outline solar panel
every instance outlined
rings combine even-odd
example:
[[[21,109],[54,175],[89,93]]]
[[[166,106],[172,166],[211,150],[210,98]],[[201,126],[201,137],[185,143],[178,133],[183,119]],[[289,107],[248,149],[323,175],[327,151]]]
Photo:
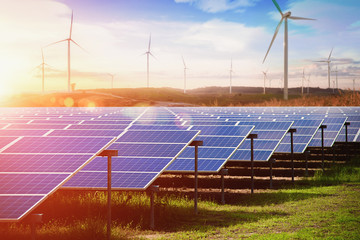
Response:
[[[75,136],[82,136],[101,137],[116,137],[123,133],[123,129],[118,130],[112,129],[114,130],[93,129],[89,130],[81,130],[68,129],[64,130],[55,130],[49,133],[47,136],[62,136],[66,137]]]
[[[268,161],[274,152],[277,147],[285,136],[293,123],[292,121],[282,122],[274,122],[252,121],[241,121],[236,124],[239,125],[243,125],[250,124],[255,126],[254,131],[253,129],[252,134],[257,134],[257,138],[253,140],[254,142],[254,161]],[[244,143],[239,148],[229,160],[230,161],[251,161],[251,150],[250,139],[246,139]]]
[[[199,133],[199,131],[187,130],[168,130],[164,131],[144,130],[126,130],[117,140],[107,148],[119,151],[119,157],[114,157],[112,162],[114,166],[112,170],[112,188],[120,190],[123,189],[146,189],[167,167],[195,138]],[[87,188],[98,189],[104,189],[107,185],[107,168],[106,159],[97,158],[86,166],[86,167],[63,186],[64,188],[77,189]]]
[[[204,145],[198,147],[198,172],[218,172],[226,163],[243,142],[248,135],[253,130],[254,126],[206,126],[191,126],[189,129],[202,131],[201,133],[196,139],[204,141]],[[188,147],[183,152],[166,170],[169,172],[194,172],[194,147]]]
[[[324,131],[324,147],[332,147],[342,128],[345,123],[347,118],[346,117],[343,117],[339,118],[325,118],[322,124],[327,126],[327,127]],[[321,147],[322,145],[322,140],[321,129],[318,129],[318,130],[311,141],[309,145],[309,146],[314,147]]]

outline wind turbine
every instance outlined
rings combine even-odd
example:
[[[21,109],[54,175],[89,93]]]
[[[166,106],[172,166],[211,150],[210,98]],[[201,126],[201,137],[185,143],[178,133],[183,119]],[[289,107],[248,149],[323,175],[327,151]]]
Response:
[[[328,87],[330,90],[331,85],[330,87],[330,70],[331,56],[333,51],[333,47],[332,49],[327,60],[317,61],[314,62],[326,62],[328,65]]]
[[[231,63],[229,72],[230,76],[230,82],[229,89],[229,93],[232,94],[232,81],[233,67],[232,60],[231,58]]]
[[[266,85],[267,76],[267,72],[268,70],[264,71],[262,71],[262,72],[264,76],[264,87],[263,94],[266,94],[266,87],[265,83]]]
[[[183,56],[182,55],[182,59],[184,67],[184,94],[186,94],[186,70],[188,69],[185,63]]]
[[[150,55],[155,58],[155,57],[151,52],[150,47],[151,49],[151,33],[149,37],[148,50],[142,55],[147,55],[147,88],[149,88],[149,55]]]
[[[307,81],[307,95],[309,95],[309,86],[311,74],[309,74]]]
[[[303,68],[303,74],[302,81],[301,92],[302,96],[304,93],[303,88],[304,90],[304,80],[306,79],[305,76],[305,68]]]
[[[353,92],[355,95],[355,83],[356,79],[353,79]]]
[[[111,87],[113,90],[114,76],[114,75],[109,73],[108,74],[111,78]]]
[[[337,87],[335,88],[338,89],[338,69],[336,65],[336,70],[332,71],[333,72],[337,73],[336,74],[335,87],[333,88]]]
[[[315,20],[315,19],[299,17],[291,16],[291,12],[290,11],[284,14],[281,9],[277,2],[274,0],[272,0],[277,9],[281,15],[281,19],[276,29],[273,37],[267,52],[264,58],[263,63],[264,63],[268,54],[277,35],[281,25],[283,21],[285,22],[285,26],[284,31],[285,31],[284,36],[284,99],[287,100],[288,98],[288,19],[297,20]]]
[[[70,59],[70,48],[71,42],[73,43],[86,52],[86,50],[84,49],[77,43],[72,39],[72,35],[73,17],[73,13],[72,11],[71,20],[70,30],[69,37],[66,39],[55,42],[52,43],[46,46],[47,47],[58,43],[67,41],[68,45],[68,92],[72,91],[71,90],[71,76]]]

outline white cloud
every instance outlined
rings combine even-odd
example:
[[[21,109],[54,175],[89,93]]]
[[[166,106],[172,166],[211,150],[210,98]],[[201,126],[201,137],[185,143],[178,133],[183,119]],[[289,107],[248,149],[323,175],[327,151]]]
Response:
[[[205,12],[213,13],[222,12],[230,10],[252,6],[259,0],[173,0],[177,3],[188,3],[195,6]],[[236,10],[241,12],[243,10]]]

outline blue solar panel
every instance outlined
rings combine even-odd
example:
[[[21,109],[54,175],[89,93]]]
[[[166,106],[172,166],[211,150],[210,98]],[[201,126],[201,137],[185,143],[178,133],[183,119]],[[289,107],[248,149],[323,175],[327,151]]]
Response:
[[[115,130],[124,129],[128,127],[128,124],[110,124],[106,125],[96,124],[79,124],[77,125],[72,125],[67,128],[68,129],[74,129],[89,130],[94,129],[92,130],[103,129],[113,129]]]
[[[115,141],[117,142],[140,143],[138,142],[150,143],[154,142],[159,143],[186,143],[190,141],[194,136],[194,131],[156,131],[150,130],[144,131],[128,130],[117,140]]]
[[[198,157],[204,159],[227,159],[232,154],[235,149],[233,148],[206,148],[204,147],[200,148],[199,146],[198,153]],[[189,158],[194,159],[194,147],[187,147],[180,156],[182,158]]]
[[[253,127],[248,125],[244,127],[224,126],[214,126],[208,127],[210,126],[203,126],[195,125],[190,128],[192,130],[200,130],[201,132],[201,136],[206,136],[210,135],[217,136],[231,136],[242,137],[247,136]]]
[[[136,124],[138,125],[132,125],[128,128],[131,130],[186,130],[190,127],[187,125],[186,126],[180,125],[175,125],[177,126],[171,125],[142,125]]]
[[[100,138],[78,137],[24,137],[18,141],[14,144],[2,151],[4,153],[68,153],[82,153],[80,154],[96,153],[112,140],[112,138]]]
[[[273,154],[273,150],[254,150],[254,161],[268,161],[272,154]],[[240,149],[235,152],[231,159],[239,159],[245,161],[250,161],[251,159],[251,151],[247,150],[244,150]]]
[[[48,134],[48,136],[64,136],[66,137],[75,136],[104,137],[116,137],[120,135],[123,131],[122,129],[118,130],[112,129],[114,130],[105,130],[99,129],[93,130],[95,129],[89,130],[73,130],[67,129],[65,130],[55,130]]]
[[[170,172],[183,172],[194,171],[194,158],[190,159],[184,158],[177,158],[166,170]],[[201,172],[214,172],[214,170],[221,169],[221,168],[224,164],[224,160],[208,159],[198,159],[198,169],[201,169]]]
[[[199,131],[184,130],[184,131],[177,130],[173,131],[169,130],[164,131],[144,130],[140,131],[136,130],[128,130],[118,138],[115,143],[111,144],[108,149],[119,150],[119,157],[114,157],[112,170],[113,178],[119,178],[112,182],[113,189],[144,189],[151,184],[152,181],[165,170],[168,165],[192,142],[199,133]],[[67,188],[88,188],[101,189],[106,187],[107,163],[106,159],[97,158],[90,163],[78,174],[63,186]],[[97,182],[92,181],[93,177],[97,179]]]
[[[0,129],[0,136],[5,136],[9,137],[16,136],[16,137],[23,136],[42,136],[48,132],[48,130],[44,130],[36,129],[37,130],[29,129],[25,129],[17,130],[13,129],[9,130],[5,129]]]
[[[64,172],[69,172],[71,173],[75,171],[85,162],[93,155],[74,155],[38,154],[0,154],[0,166],[1,172]]]
[[[112,171],[112,189],[116,190],[117,189],[144,189],[148,187],[156,178],[159,172],[152,173],[154,172],[118,172]],[[99,189],[103,189],[107,188],[107,171],[95,172],[87,172],[83,171],[76,174],[65,186],[69,188],[80,188]]]
[[[9,194],[48,194],[52,190],[57,187],[60,183],[70,176],[70,174],[12,174],[0,173],[0,193],[4,195]]]
[[[140,157],[136,158],[132,157],[112,157],[112,171],[125,171],[148,172],[158,172],[162,171],[167,164],[172,161],[172,158],[148,158]],[[84,171],[104,171],[104,169],[107,169],[107,158],[97,157],[82,169]]]
[[[342,128],[347,119],[346,117],[331,118],[327,117],[329,118],[325,118],[323,123],[322,124],[327,126],[328,127],[323,130],[324,132],[324,147],[332,147]],[[311,141],[309,145],[309,146],[316,147],[321,147],[321,140],[322,136],[321,133],[322,129],[318,129],[318,130]]]
[[[18,138],[16,137],[0,137],[0,151],[1,153],[1,149],[6,146]]]
[[[143,144],[133,143],[113,143],[109,148],[109,149],[118,150],[121,155],[121,156],[134,157],[138,156],[141,157],[171,157],[177,154],[184,146],[183,144],[149,144],[141,143]]]
[[[0,221],[12,221],[16,219],[20,219],[25,213],[39,202],[45,196],[16,196],[18,195],[2,196],[0,194]]]
[[[66,124],[33,124],[29,123],[31,124],[12,124],[5,128],[8,129],[63,129],[68,126],[70,125]]]

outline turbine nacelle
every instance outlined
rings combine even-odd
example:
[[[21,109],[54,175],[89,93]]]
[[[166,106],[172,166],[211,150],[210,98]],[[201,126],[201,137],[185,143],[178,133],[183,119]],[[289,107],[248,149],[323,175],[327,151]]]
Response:
[[[286,18],[291,16],[291,11],[288,12],[284,14],[283,13],[283,18]]]

